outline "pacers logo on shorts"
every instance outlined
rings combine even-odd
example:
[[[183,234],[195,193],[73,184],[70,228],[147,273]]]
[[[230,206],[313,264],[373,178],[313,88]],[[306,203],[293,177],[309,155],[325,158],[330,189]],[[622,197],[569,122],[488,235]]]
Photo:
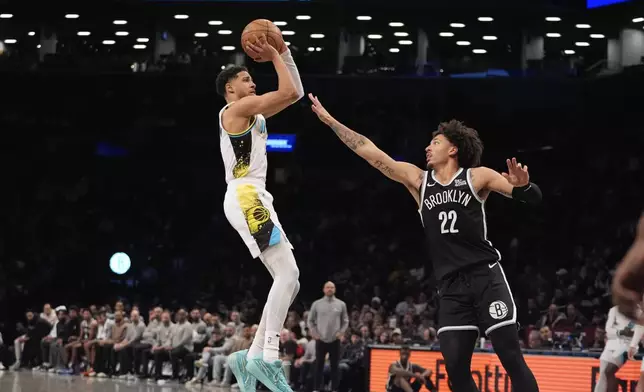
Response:
[[[260,205],[257,205],[252,207],[246,211],[246,218],[251,234],[255,234],[261,230],[263,224],[267,222],[270,218],[270,213],[268,209]]]
[[[490,304],[489,309],[489,313],[492,318],[497,319],[501,319],[505,318],[508,314],[508,308],[506,304],[502,301],[495,301]]]

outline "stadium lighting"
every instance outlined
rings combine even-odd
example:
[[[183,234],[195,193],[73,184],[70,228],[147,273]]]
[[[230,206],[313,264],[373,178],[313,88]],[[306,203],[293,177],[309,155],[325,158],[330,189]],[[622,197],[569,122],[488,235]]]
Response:
[[[80,36],[90,36],[91,34],[91,32],[87,31],[81,31],[77,32],[77,35]]]
[[[189,16],[185,14],[178,14],[174,15],[174,18],[178,20],[185,20],[189,18]]]
[[[370,16],[357,16],[356,19],[362,21],[367,21],[372,20],[372,17]]]
[[[291,42],[287,41],[285,41],[286,46],[290,46],[291,44]]]
[[[318,52],[322,51],[324,49],[321,47],[317,47],[314,49]]]
[[[140,43],[145,43],[149,42],[149,38],[137,38],[137,40],[136,41]]]
[[[17,42],[17,40],[15,39],[5,39],[4,42],[6,44],[16,44]]]
[[[306,49],[310,52],[311,52],[315,51],[315,47],[309,47]]]
[[[127,21],[125,20],[114,20],[113,23],[115,25],[126,25],[127,23]]]
[[[366,37],[369,39],[382,39],[382,35],[378,34],[370,34]]]
[[[409,36],[409,33],[405,32],[394,32],[394,36],[399,37],[405,37]]]
[[[581,47],[586,47],[591,45],[587,42],[576,42],[575,45]]]
[[[212,26],[216,26],[224,24],[223,23],[223,22],[219,20],[211,20],[213,21],[209,21],[208,24]]]
[[[580,29],[587,29],[591,28],[591,25],[587,24],[577,24],[576,27]]]
[[[115,43],[115,41],[113,40],[105,40],[101,42],[105,45],[114,45]]]
[[[495,36],[483,36],[483,40],[492,41],[497,40],[497,37]]]
[[[129,32],[125,31],[118,31],[114,34],[117,36],[128,36],[129,34]]]
[[[40,49],[41,48],[41,44],[38,44],[37,47],[37,49]]]
[[[298,20],[311,20],[311,16],[309,15],[297,15],[296,18]]]
[[[67,19],[77,19],[79,18],[79,14],[66,14],[65,17]]]
[[[450,26],[454,28],[464,28],[465,26],[465,24],[461,23],[451,23]]]
[[[409,40],[401,40],[397,42],[401,45],[412,45],[413,43],[413,41]]]
[[[235,50],[235,47],[233,46],[222,46],[222,50],[227,51],[231,51]]]
[[[13,18],[13,14],[3,13],[4,14],[0,14],[0,19],[9,19]]]
[[[573,50],[564,50],[564,53],[568,55],[576,54],[575,53],[575,51]]]
[[[390,47],[389,52],[394,53],[399,53],[400,51],[400,49],[398,48],[391,48]]]
[[[546,36],[550,38],[560,38],[561,36],[561,34],[559,33],[547,33]]]
[[[232,34],[232,31],[230,30],[219,30],[218,33],[220,35],[228,35]]]
[[[202,38],[208,37],[208,33],[198,32],[194,34],[195,37]]]
[[[491,17],[479,17],[478,20],[482,22],[492,22],[494,19]]]
[[[559,17],[546,17],[545,20],[549,22],[557,22],[561,21],[561,18]]]
[[[320,33],[314,33],[310,35],[310,38],[317,39],[321,39],[325,37],[325,35]]]
[[[404,23],[400,22],[390,22],[389,25],[391,27],[403,27],[404,25]]]
[[[35,36],[35,32],[31,31],[27,34],[30,36]]]
[[[472,44],[468,41],[457,41],[456,44],[460,46],[468,46]]]
[[[606,37],[602,34],[590,34],[590,37],[594,39],[602,39]]]
[[[146,45],[141,44],[137,44],[132,47],[135,49],[145,49],[146,47]]]
[[[444,37],[453,37],[454,35],[454,33],[450,32],[441,32],[440,31],[439,36]]]
[[[289,36],[295,35],[295,32],[293,31],[288,30],[284,30],[283,32],[282,30],[282,35]]]
[[[276,26],[286,26],[288,23],[285,21],[277,21],[273,22]]]
[[[637,23],[644,22],[644,17],[637,17],[632,20],[632,22]]]
[[[484,54],[488,52],[484,49],[473,49],[473,53],[476,54]]]

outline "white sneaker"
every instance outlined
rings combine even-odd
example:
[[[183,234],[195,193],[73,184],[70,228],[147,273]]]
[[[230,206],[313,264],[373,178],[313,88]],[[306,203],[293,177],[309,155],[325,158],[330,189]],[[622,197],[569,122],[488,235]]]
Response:
[[[121,375],[117,377],[119,378],[117,379],[122,380],[127,380],[129,377],[129,375]]]
[[[41,367],[43,368],[47,368],[46,369],[50,367],[51,366],[50,363],[47,362],[43,362]]]
[[[102,372],[100,373],[99,373],[95,376],[98,378],[105,378],[108,376],[104,373]]]
[[[157,385],[162,386],[166,384],[166,380],[161,379],[157,381]]]
[[[6,368],[1,362],[0,364],[0,371],[2,371],[6,370]]]
[[[20,363],[18,362],[14,363],[10,368],[10,370],[14,371],[18,371],[20,368]]]
[[[56,373],[57,369],[53,368],[49,369],[48,368],[48,373]]]
[[[192,379],[186,382],[186,385],[192,385],[198,383],[199,383],[200,380],[196,377],[193,377]]]
[[[233,384],[231,385],[231,389],[239,389],[239,387],[238,383]]]

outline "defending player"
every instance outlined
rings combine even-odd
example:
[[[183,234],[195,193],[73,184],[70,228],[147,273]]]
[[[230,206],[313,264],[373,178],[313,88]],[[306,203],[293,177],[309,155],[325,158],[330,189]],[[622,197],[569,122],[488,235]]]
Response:
[[[478,392],[470,371],[473,351],[480,327],[491,338],[495,351],[511,379],[514,390],[525,392],[538,392],[537,382],[522,356],[516,324],[517,310],[500,262],[501,256],[488,240],[484,204],[491,191],[529,203],[540,203],[542,193],[535,184],[529,182],[528,168],[514,160],[507,160],[508,172],[502,175],[491,169],[479,166],[483,148],[477,132],[454,120],[440,125],[426,151],[428,172],[408,163],[396,161],[382,151],[367,138],[353,131],[336,120],[326,111],[317,98],[310,94],[313,110],[322,122],[328,125],[348,147],[389,178],[404,185],[416,200],[430,250],[430,256],[440,288],[439,333],[440,345],[449,379],[455,392]]]
[[[245,68],[236,66],[225,69],[217,77],[217,92],[226,99],[227,105],[219,112],[220,144],[228,186],[224,202],[224,211],[229,222],[240,235],[254,258],[259,257],[274,279],[263,312],[260,324],[250,350],[229,355],[228,364],[236,377],[242,392],[255,391],[256,378],[274,392],[292,391],[284,376],[278,356],[280,332],[287,315],[287,311],[299,290],[299,271],[294,258],[291,245],[283,231],[272,205],[273,198],[265,187],[267,168],[266,143],[267,135],[266,118],[275,115],[303,97],[304,92],[297,68],[289,50],[280,55],[266,40],[263,35],[246,48],[247,53],[259,62],[272,61],[279,79],[277,90],[259,96],[255,94],[255,84]]]
[[[640,218],[635,239],[631,247],[626,254],[617,269],[612,282],[612,296],[614,304],[618,306],[621,313],[636,320],[641,324],[644,324],[644,313],[637,314],[644,294],[644,213]]]
[[[632,359],[637,351],[639,342],[644,331],[641,327],[637,328],[634,321],[621,314],[616,306],[611,308],[608,314],[605,331],[606,330],[607,341],[604,349],[600,357],[600,371],[599,378],[595,386],[594,392],[617,392],[618,388],[618,383],[616,374],[625,363],[627,358]]]

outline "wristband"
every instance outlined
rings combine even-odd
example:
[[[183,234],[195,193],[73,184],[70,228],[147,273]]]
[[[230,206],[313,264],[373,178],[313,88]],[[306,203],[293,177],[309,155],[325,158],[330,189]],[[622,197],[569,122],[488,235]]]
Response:
[[[514,187],[512,191],[512,198],[525,203],[532,204],[537,204],[541,202],[542,198],[542,193],[539,187],[535,184],[531,182],[527,185],[520,187]]]

